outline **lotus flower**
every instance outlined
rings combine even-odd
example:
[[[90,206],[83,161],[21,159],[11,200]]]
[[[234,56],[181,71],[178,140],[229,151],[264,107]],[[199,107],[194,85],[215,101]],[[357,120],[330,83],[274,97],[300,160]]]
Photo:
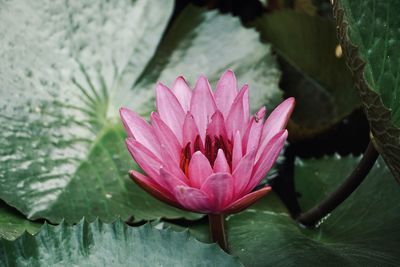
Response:
[[[209,214],[227,214],[241,211],[268,193],[271,188],[266,186],[258,190],[253,191],[274,164],[287,138],[286,124],[294,106],[294,98],[289,98],[279,105],[265,121],[266,110],[263,106],[253,117],[249,116],[249,97],[248,86],[244,85],[238,92],[236,79],[233,72],[229,70],[222,75],[213,93],[206,77],[201,76],[192,91],[183,77],[177,77],[171,89],[160,83],[156,86],[156,99],[157,111],[152,113],[149,124],[135,112],[125,108],[120,108],[120,114],[128,135],[126,142],[129,152],[146,175],[134,170],[130,171],[130,175],[136,183],[153,196],[173,206],[192,211]]]

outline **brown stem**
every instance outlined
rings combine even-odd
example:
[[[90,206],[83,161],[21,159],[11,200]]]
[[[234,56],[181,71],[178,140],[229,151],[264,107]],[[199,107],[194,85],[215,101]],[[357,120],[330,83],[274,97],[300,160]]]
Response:
[[[210,234],[213,242],[215,242],[220,245],[220,246],[225,252],[229,252],[228,249],[228,245],[225,232],[224,223],[224,215],[222,214],[210,214],[208,215],[209,223]]]
[[[335,190],[323,200],[318,204],[306,212],[299,215],[297,219],[298,222],[307,227],[315,227],[318,223],[322,219],[327,215],[351,195],[354,190],[360,185],[367,175],[373,166],[379,154],[374,147],[371,140],[361,160],[348,178]]]

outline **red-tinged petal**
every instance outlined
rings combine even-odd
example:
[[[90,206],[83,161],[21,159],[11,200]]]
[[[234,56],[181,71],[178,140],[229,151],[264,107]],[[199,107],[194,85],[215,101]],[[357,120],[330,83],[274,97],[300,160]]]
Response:
[[[153,181],[148,177],[136,171],[132,170],[128,172],[133,181],[140,187],[148,193],[159,200],[170,205],[178,208],[182,208],[182,206],[175,200],[175,196],[169,192],[164,189],[159,185]]]
[[[243,139],[243,151],[247,152],[250,151],[254,150],[258,148],[262,132],[265,113],[266,111],[265,107],[262,107],[254,116],[251,120],[249,124],[249,126]]]
[[[191,149],[193,153],[194,150],[194,146],[195,146],[196,139],[199,135],[199,132],[193,116],[190,112],[188,112],[185,117],[185,119],[183,127],[183,146],[186,146],[190,141],[191,145]],[[200,138],[200,140],[198,140],[201,152],[202,150],[203,152],[204,148],[204,147],[203,143]]]
[[[210,121],[211,117],[215,112],[217,108],[216,107],[215,100],[208,81],[204,76],[200,76],[195,86],[192,96],[191,100],[190,111],[193,116],[199,131],[201,139],[204,144],[206,131],[207,126]]]
[[[175,81],[172,87],[172,90],[182,107],[185,112],[189,111],[190,105],[190,101],[192,94],[192,92],[190,88],[184,78],[185,77],[179,76]]]
[[[221,112],[217,110],[212,116],[211,118],[211,122],[209,123],[205,134],[213,138],[215,137],[219,137],[221,136],[225,141],[227,138],[227,132],[225,126],[224,118]]]
[[[274,136],[280,131],[285,128],[291,114],[294,108],[295,104],[295,99],[292,97],[287,99],[275,108],[269,116],[264,125],[264,126],[260,143],[260,148],[258,156],[257,154],[257,159],[259,158],[260,154],[273,136]]]
[[[201,187],[205,181],[213,172],[213,171],[210,164],[208,159],[199,151],[198,151],[193,154],[189,164],[189,178],[191,186],[197,188],[201,188]]]
[[[166,168],[162,167],[161,167],[159,171],[160,175],[160,179],[157,180],[157,181],[163,188],[169,192],[173,193],[174,192],[176,187],[179,186],[188,186],[188,184],[183,180],[177,177],[167,170]]]
[[[228,114],[236,96],[237,96],[237,83],[236,78],[232,70],[227,70],[221,77],[217,84],[215,94],[215,99],[217,107],[222,113],[225,119],[227,118]]]
[[[225,206],[229,204],[232,199],[233,195],[233,176],[229,173],[216,173],[208,177],[202,186],[201,191],[207,194],[211,201],[211,206],[213,213],[217,213],[224,209]]]
[[[254,151],[251,151],[242,158],[237,166],[234,170],[233,173],[235,196],[240,195],[243,193],[250,181],[251,176],[253,169],[254,162],[257,151],[253,150]]]
[[[239,131],[237,131],[235,135],[233,146],[232,159],[232,170],[236,170],[235,169],[239,163],[243,156],[242,145],[242,139]]]
[[[214,173],[222,172],[223,173],[229,173],[231,172],[230,168],[223,151],[222,149],[219,149],[218,152],[214,165],[213,169]]]
[[[226,127],[228,135],[228,138],[233,138],[235,133],[238,131],[240,132],[242,136],[243,136],[245,129],[247,129],[248,122],[249,120],[249,116],[245,117],[244,107],[243,102],[244,104],[244,95],[245,97],[247,90],[248,92],[248,87],[244,86],[239,93],[235,99],[229,112],[226,122]]]
[[[211,202],[208,196],[200,190],[195,188],[182,186],[177,186],[175,189],[175,196],[177,200],[182,206],[191,211],[193,211],[203,213],[208,213],[211,211],[210,206]]]
[[[258,185],[260,181],[264,178],[277,159],[282,149],[287,138],[288,133],[287,130],[282,130],[275,135],[270,141],[265,148],[260,157],[258,162],[256,158],[256,163],[253,169],[251,180],[247,187],[245,192],[251,191],[254,187]]]
[[[162,161],[143,145],[134,139],[133,138],[129,138],[127,139],[126,140],[126,144],[129,151],[137,163],[146,174],[154,179],[158,179],[159,177],[159,170],[162,165]]]
[[[271,191],[271,187],[267,186],[265,187],[260,189],[254,192],[248,194],[239,199],[233,203],[223,211],[223,213],[228,214],[232,214],[240,212],[247,208],[261,198]]]
[[[161,145],[161,154],[163,161],[162,160],[163,167],[164,167],[173,175],[178,178],[182,181],[187,181],[188,179],[183,171],[180,167],[180,162],[176,162],[175,159],[173,159],[167,149],[164,145]]]
[[[156,92],[157,94],[156,99],[157,109],[161,119],[165,122],[174,133],[177,138],[179,142],[182,142],[182,130],[184,119],[185,113],[183,110],[181,105],[178,100],[169,88],[160,83],[156,86]]]
[[[120,115],[124,126],[128,134],[128,137],[132,137],[141,143],[155,154],[155,155],[160,156],[160,145],[156,136],[151,126],[142,118],[134,112],[130,110],[125,108],[120,108]]]
[[[180,155],[182,148],[182,147],[179,142],[175,135],[172,131],[161,119],[157,113],[153,112],[152,111],[151,117],[151,121],[154,131],[154,132],[158,139],[159,143],[165,147],[167,152],[169,153],[176,163],[178,165],[179,165]]]

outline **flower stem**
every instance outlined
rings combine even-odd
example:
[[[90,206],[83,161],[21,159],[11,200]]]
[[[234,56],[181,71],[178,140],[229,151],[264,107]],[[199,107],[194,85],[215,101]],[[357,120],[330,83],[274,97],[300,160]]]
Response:
[[[220,246],[225,252],[229,252],[228,250],[228,246],[225,232],[224,221],[224,215],[222,214],[210,214],[208,215],[209,223],[210,234],[213,242],[215,242],[220,245]]]
[[[318,204],[306,212],[301,214],[297,217],[297,221],[303,225],[307,227],[314,228],[320,221],[345,200],[349,197],[352,193],[362,182],[370,171],[379,155],[371,141],[370,141],[368,146],[361,160],[348,178],[334,191]]]

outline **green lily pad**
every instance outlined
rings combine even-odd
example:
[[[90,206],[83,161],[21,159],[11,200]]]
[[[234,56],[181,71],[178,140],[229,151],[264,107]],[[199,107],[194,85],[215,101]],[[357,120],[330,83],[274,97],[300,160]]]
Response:
[[[91,221],[97,217],[107,222],[113,221],[119,215],[124,221],[132,216],[135,221],[156,219],[161,217],[197,219],[200,215],[181,211],[170,207],[156,200],[135,185],[127,175],[129,169],[138,168],[129,155],[124,144],[125,133],[119,119],[118,110],[120,106],[126,106],[146,116],[154,107],[155,84],[158,79],[170,85],[175,77],[186,73],[193,83],[195,76],[205,73],[214,80],[228,68],[235,68],[239,81],[250,83],[253,102],[271,103],[281,96],[277,86],[280,73],[269,46],[259,42],[259,35],[253,30],[242,27],[238,19],[230,16],[191,7],[185,10],[172,25],[166,36],[162,36],[173,10],[173,1],[141,1],[137,0],[72,2],[43,0],[33,1],[12,1],[0,2],[0,109],[0,198],[23,213],[30,219],[44,218],[55,224],[63,220],[76,223],[84,216]]]
[[[0,202],[0,238],[11,240],[16,238],[26,231],[31,234],[38,232],[42,224],[38,222],[32,222],[28,220],[22,215],[8,206],[4,202]]]
[[[336,36],[334,21],[315,16],[311,16],[304,13],[290,10],[286,10],[266,15],[256,21],[254,25],[260,32],[263,39],[271,43],[282,58],[281,65],[284,73],[281,85],[287,95],[296,97],[296,106],[289,125],[290,138],[297,141],[310,138],[326,131],[360,107],[360,101],[353,84],[351,74],[345,63],[344,57],[337,51],[339,43]]]
[[[398,14],[400,2],[395,0],[382,1],[374,0],[341,0],[334,2],[334,11],[337,21],[338,33],[348,64],[354,75],[357,89],[362,101],[371,129],[376,147],[388,165],[395,177],[400,181],[400,103],[398,97],[400,93],[400,44],[399,30],[400,26],[400,18]]]
[[[156,230],[148,224],[137,228],[127,226],[120,219],[109,225],[96,220],[92,224],[82,220],[78,225],[70,226],[63,223],[57,226],[44,225],[38,234],[33,236],[26,233],[14,241],[0,240],[0,265],[5,266],[243,266],[238,259],[225,253],[216,245],[205,244],[196,240],[187,232],[177,233],[170,230]]]
[[[277,202],[271,205],[275,208],[268,210],[248,210],[228,218],[228,235],[230,247],[234,255],[237,255],[246,266],[318,266],[322,264],[326,266],[398,266],[400,262],[400,256],[398,252],[400,245],[400,231],[398,225],[400,214],[399,189],[384,162],[380,160],[376,164],[371,172],[361,186],[343,203],[326,218],[315,231],[302,228],[293,221],[286,212],[276,211]],[[355,166],[359,159],[351,157],[343,158],[337,157],[329,158],[296,161],[295,178],[302,205],[307,208],[315,204],[328,192],[334,189],[348,174]]]

